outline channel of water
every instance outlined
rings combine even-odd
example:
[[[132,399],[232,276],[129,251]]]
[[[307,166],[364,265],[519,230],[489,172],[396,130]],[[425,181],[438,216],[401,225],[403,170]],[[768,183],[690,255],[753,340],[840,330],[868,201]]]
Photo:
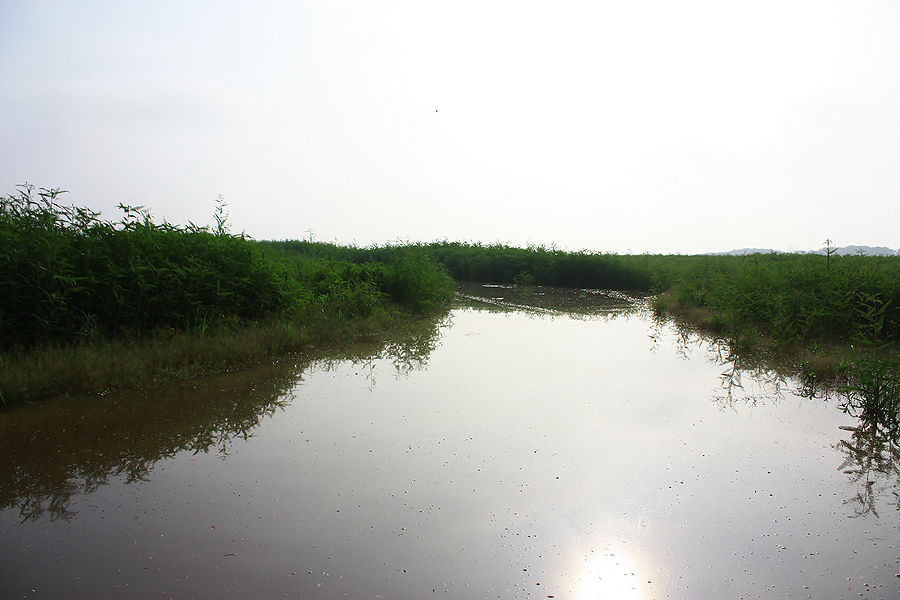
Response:
[[[0,588],[3,598],[529,598],[649,600],[659,598],[900,598],[900,522],[897,448],[866,433],[835,399],[809,398],[798,381],[759,362],[738,359],[713,340],[653,318],[645,301],[616,292],[464,285],[453,310],[400,335],[365,340],[336,352],[286,359],[260,369],[201,380],[185,387],[24,406],[0,412]]]

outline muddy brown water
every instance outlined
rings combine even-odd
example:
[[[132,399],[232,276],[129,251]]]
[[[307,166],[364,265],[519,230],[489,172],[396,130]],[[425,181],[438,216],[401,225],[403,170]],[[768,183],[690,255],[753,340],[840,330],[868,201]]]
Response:
[[[289,359],[257,370],[204,379],[187,387],[21,407],[0,414],[0,598],[557,598],[561,599],[746,598],[900,598],[900,520],[895,450],[860,430],[834,399],[805,398],[797,381],[758,364],[736,363],[716,342],[652,319],[645,302],[620,294],[589,291],[466,286],[451,312],[395,338],[371,339],[335,354]]]

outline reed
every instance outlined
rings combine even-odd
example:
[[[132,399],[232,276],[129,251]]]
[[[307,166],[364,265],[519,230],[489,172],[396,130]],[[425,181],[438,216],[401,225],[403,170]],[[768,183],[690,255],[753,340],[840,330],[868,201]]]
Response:
[[[300,348],[328,330],[336,340],[359,324],[423,313],[445,305],[454,292],[454,280],[658,292],[655,311],[684,317],[743,346],[763,344],[812,356],[828,347],[859,348],[872,338],[873,317],[877,326],[876,354],[862,352],[843,369],[859,388],[855,392],[895,395],[897,362],[895,347],[900,341],[900,257],[837,256],[829,246],[827,255],[759,254],[744,256],[628,256],[532,246],[521,248],[444,241],[360,248],[302,240],[260,241],[229,233],[223,198],[217,199],[214,228],[156,223],[145,208],[120,205],[124,217],[114,222],[101,220],[95,211],[61,204],[62,190],[24,185],[0,199],[0,396],[5,401],[40,397],[86,388],[135,384],[154,377],[183,376]],[[886,411],[897,413],[900,403],[890,403]]]
[[[889,303],[872,294],[860,294],[860,305],[856,309],[863,324],[860,333],[854,337],[854,343],[859,350],[856,360],[848,364],[849,384],[844,387],[846,398],[842,406],[845,411],[859,417],[862,421],[873,423],[894,439],[900,432],[900,359],[891,342],[884,339],[884,324]]]
[[[875,295],[887,301],[881,334],[885,341],[900,342],[900,257],[827,256],[811,255],[772,255],[693,257],[679,273],[670,274],[668,294],[674,305],[684,308],[701,307],[720,315],[729,333],[765,334],[778,347],[806,346],[838,341],[848,343],[862,334],[868,325],[864,298]]]
[[[14,193],[0,198],[0,402],[13,402],[73,392],[139,385],[155,378],[184,377],[298,349],[318,340],[337,341],[403,314],[419,314],[445,304],[453,295],[454,283],[442,267],[420,251],[396,252],[388,262],[355,262],[341,257],[273,250],[244,236],[229,234],[223,200],[218,199],[214,229],[189,224],[186,228],[156,222],[145,208],[119,205],[125,215],[117,222],[103,221],[90,209],[61,205],[62,190],[22,185]]]
[[[20,186],[18,193],[0,199],[0,350],[31,349],[47,344],[84,342],[96,339],[140,334],[160,328],[189,329],[223,318],[255,319],[282,310],[301,301],[290,281],[283,277],[242,237],[193,226],[180,228],[164,223],[154,223],[149,213],[140,207],[121,206],[125,216],[117,223],[97,219],[97,214],[87,209],[60,205],[60,191]]]

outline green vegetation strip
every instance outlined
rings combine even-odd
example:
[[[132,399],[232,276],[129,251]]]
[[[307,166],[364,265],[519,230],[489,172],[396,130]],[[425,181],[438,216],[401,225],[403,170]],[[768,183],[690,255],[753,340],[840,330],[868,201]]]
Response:
[[[677,316],[730,339],[736,348],[766,347],[801,358],[810,371],[829,374],[849,397],[861,399],[853,412],[890,416],[892,430],[900,433],[900,361],[896,347],[900,337],[900,257],[774,254],[739,256],[619,255],[533,246],[527,248],[450,242],[360,247],[300,241],[258,241],[229,233],[223,202],[218,202],[214,228],[156,223],[144,208],[119,205],[125,216],[118,222],[104,221],[88,209],[60,205],[60,191],[20,186],[16,193],[0,198],[0,393],[4,402],[26,401],[73,391],[91,391],[219,370],[376,330],[403,315],[421,314],[445,306],[453,294],[454,280],[655,292],[657,313]]]
[[[120,206],[125,216],[118,222],[104,221],[88,209],[60,205],[61,191],[20,186],[17,193],[0,198],[0,400],[7,404],[81,391],[97,392],[112,387],[132,387],[168,377],[185,377],[235,366],[264,357],[301,350],[312,344],[335,343],[384,326],[404,316],[415,316],[445,305],[453,295],[454,283],[443,267],[417,249],[396,248],[388,257],[354,261],[289,252],[279,252],[228,232],[223,203],[218,205],[215,228],[159,224],[141,207]]]

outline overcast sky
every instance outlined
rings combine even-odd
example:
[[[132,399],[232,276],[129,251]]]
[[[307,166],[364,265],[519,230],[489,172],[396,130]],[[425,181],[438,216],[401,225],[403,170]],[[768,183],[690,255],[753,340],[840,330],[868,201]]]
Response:
[[[900,245],[900,1],[843,0],[502,2],[478,1],[237,1],[3,0],[0,4],[0,193],[11,193],[20,182],[70,190],[66,200],[118,218],[117,203],[146,205],[159,220],[210,224],[218,195],[224,195],[233,229],[259,239],[314,239],[361,245],[448,239],[630,253],[702,253],[754,246],[784,250],[821,248],[828,237],[838,245]]]

